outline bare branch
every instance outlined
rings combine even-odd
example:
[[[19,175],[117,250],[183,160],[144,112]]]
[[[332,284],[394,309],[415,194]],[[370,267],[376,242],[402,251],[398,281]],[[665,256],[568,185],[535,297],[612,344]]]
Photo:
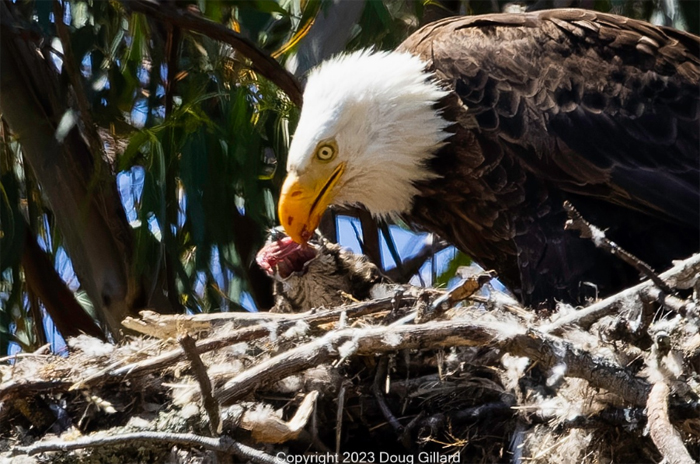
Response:
[[[40,453],[61,451],[65,452],[82,449],[106,446],[129,445],[139,442],[152,442],[168,444],[176,444],[194,447],[200,447],[212,451],[232,453],[241,458],[259,464],[284,464],[285,461],[258,450],[234,441],[228,437],[211,438],[187,433],[144,432],[130,433],[87,437],[71,441],[56,441],[42,442],[26,447],[17,447],[12,451],[12,455],[35,455]]]
[[[582,238],[591,239],[595,245],[612,255],[616,256],[639,271],[642,275],[647,277],[666,293],[672,293],[672,290],[649,265],[622,248],[614,242],[606,238],[604,232],[595,226],[586,221],[570,202],[566,201],[563,205],[568,214],[570,219],[566,222],[565,229],[570,230],[579,230]]]
[[[391,269],[384,274],[394,282],[402,283],[407,281],[414,275],[419,272],[420,269],[426,261],[434,256],[439,252],[450,246],[448,243],[441,240],[432,240],[430,244],[426,244],[413,256],[403,261],[400,266]]]
[[[543,332],[557,334],[562,332],[565,327],[576,324],[585,329],[589,327],[597,320],[618,310],[624,301],[637,295],[641,297],[646,294],[658,300],[661,292],[655,288],[654,283],[650,281],[645,281],[635,286],[604,299],[585,308],[563,317],[539,329]],[[697,254],[677,264],[659,276],[671,286],[678,288],[691,288],[697,280],[696,274],[700,271],[700,254]],[[682,306],[688,311],[689,306]]]
[[[38,296],[61,334],[65,338],[78,336],[84,333],[106,342],[105,334],[96,324],[94,320],[77,301],[74,294],[70,290],[55,269],[47,255],[40,247],[34,235],[30,232],[28,223],[25,228],[24,248],[21,261],[28,287]]]
[[[220,411],[218,402],[212,397],[212,386],[205,366],[197,352],[196,342],[188,333],[178,338],[180,344],[191,364],[199,384],[202,396],[202,402],[209,419],[209,426],[212,437],[220,434],[222,427]]]
[[[372,355],[406,349],[432,349],[449,346],[480,346],[495,345],[516,356],[526,356],[548,368],[563,364],[567,369],[567,375],[587,380],[592,386],[608,390],[636,405],[645,404],[649,389],[648,383],[611,361],[575,347],[567,341],[512,324],[454,320],[443,322],[434,322],[411,326],[396,326],[339,330],[271,358],[247,370],[228,381],[214,396],[223,404],[229,404],[246,396],[262,385],[268,384],[320,364],[351,355]]]
[[[338,321],[344,312],[349,319],[379,312],[392,310],[392,298],[385,298],[372,301],[359,303],[325,311],[307,313],[283,315],[268,314],[268,316],[275,316],[277,327],[280,332],[284,331],[301,321],[314,326]],[[107,376],[113,378],[140,375],[153,371],[183,359],[185,355],[181,348],[177,348],[151,358],[124,366],[109,372],[83,379],[75,384],[73,388],[81,388],[103,382]],[[270,331],[269,325],[255,325],[250,327],[239,329],[225,335],[209,338],[197,344],[197,353],[201,354],[210,351],[223,348],[234,344],[262,338],[268,336]],[[407,307],[415,302],[415,297],[405,296],[402,302]]]
[[[484,273],[475,274],[463,279],[451,290],[442,296],[438,298],[424,311],[419,311],[416,318],[416,322],[421,323],[433,319],[453,307],[458,303],[470,297],[496,276],[495,271],[489,271]]]
[[[644,405],[650,388],[648,383],[642,379],[636,377],[627,370],[607,359],[597,356],[575,346],[570,342],[532,330],[523,335],[517,335],[505,341],[501,347],[506,351],[517,356],[526,356],[548,368],[558,365],[566,366],[566,376],[579,378],[587,380],[593,387],[605,389],[616,394],[625,400],[635,405]]]
[[[342,384],[340,389],[337,400],[336,423],[335,432],[335,451],[336,455],[340,455],[340,451],[342,435],[343,413],[345,405],[346,385]]]
[[[670,388],[665,382],[661,381],[653,385],[647,401],[647,410],[649,430],[650,436],[660,452],[664,457],[664,462],[671,464],[691,464],[695,462],[689,454],[680,435],[670,422],[668,414],[668,397],[670,393]]]
[[[66,391],[70,386],[72,382],[61,380],[9,380],[0,384],[0,402],[6,401],[16,396],[32,396],[36,393],[51,391]]]
[[[372,385],[372,391],[382,413],[386,419],[394,429],[398,436],[402,435],[404,428],[392,412],[385,400],[383,388],[387,378],[388,356],[382,356],[377,363],[377,368],[374,381]]]

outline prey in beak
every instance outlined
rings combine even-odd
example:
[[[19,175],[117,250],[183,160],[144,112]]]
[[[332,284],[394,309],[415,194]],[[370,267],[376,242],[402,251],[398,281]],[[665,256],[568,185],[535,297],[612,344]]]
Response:
[[[281,224],[290,238],[301,245],[307,243],[318,226],[322,215],[326,209],[332,202],[335,196],[334,189],[345,169],[345,163],[340,163],[326,179],[315,179],[310,176],[300,175],[294,172],[289,173],[283,185],[279,203],[278,212]]]

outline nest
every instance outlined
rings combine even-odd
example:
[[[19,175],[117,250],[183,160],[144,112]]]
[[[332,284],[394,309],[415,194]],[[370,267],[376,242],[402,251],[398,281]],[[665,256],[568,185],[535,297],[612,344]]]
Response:
[[[69,339],[70,356],[27,353],[0,367],[0,462],[176,462],[180,463],[391,462],[562,462],[692,462],[700,457],[698,305],[691,292],[698,282],[700,255],[696,255],[657,277],[675,293],[670,294],[649,281],[578,310],[561,305],[554,316],[527,311],[511,298],[490,288],[488,274],[468,276],[451,292],[385,285],[386,296],[298,314],[240,313],[168,317],[147,312],[123,324],[135,334],[116,347],[86,336]]]

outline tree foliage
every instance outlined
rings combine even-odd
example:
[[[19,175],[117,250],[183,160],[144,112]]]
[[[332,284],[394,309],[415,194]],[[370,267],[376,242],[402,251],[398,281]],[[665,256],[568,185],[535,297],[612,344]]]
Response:
[[[368,0],[356,7],[356,16],[331,14],[348,4],[330,0],[147,1],[19,0],[2,2],[0,49],[0,112],[0,353],[5,353],[11,339],[29,351],[47,341],[46,312],[64,335],[94,330],[93,316],[110,336],[119,337],[119,319],[147,307],[163,312],[234,310],[253,305],[264,309],[272,305],[269,282],[254,264],[253,255],[264,242],[268,229],[276,224],[275,207],[284,171],[286,149],[298,115],[299,83],[281,65],[302,71],[332,52],[365,47],[392,48],[425,21],[453,14],[474,14],[504,10],[506,1]],[[527,1],[529,7],[574,6],[593,8],[674,24],[698,32],[698,2],[609,0],[551,1]],[[290,63],[328,37],[328,31],[348,31],[321,53],[305,55],[305,65],[296,69]],[[363,235],[376,234],[376,225],[364,217]]]

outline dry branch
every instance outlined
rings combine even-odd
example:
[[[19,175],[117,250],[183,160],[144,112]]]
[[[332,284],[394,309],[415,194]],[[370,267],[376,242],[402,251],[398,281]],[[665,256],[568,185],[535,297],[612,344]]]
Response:
[[[430,259],[434,257],[439,252],[449,247],[448,243],[434,238],[428,243],[424,243],[418,252],[395,267],[385,272],[387,277],[394,282],[407,282],[412,277],[419,272],[420,268]]]
[[[433,301],[425,311],[419,311],[416,318],[416,322],[420,323],[425,322],[443,314],[458,303],[471,297],[488,282],[497,276],[494,270],[485,273],[475,274],[463,279],[451,290]]]
[[[195,333],[209,331],[227,323],[233,323],[237,326],[242,327],[279,321],[288,319],[284,314],[265,312],[238,312],[212,313],[188,315],[184,314],[161,314],[148,310],[139,311],[139,318],[127,317],[121,324],[128,329],[150,336],[162,339],[175,338],[183,327],[187,328],[188,332]],[[300,313],[299,317],[304,317]]]
[[[649,265],[619,246],[618,244],[608,239],[605,235],[603,231],[586,221],[570,202],[565,201],[563,206],[567,212],[570,219],[566,222],[565,229],[570,230],[577,230],[581,233],[581,237],[592,240],[596,247],[600,248],[612,255],[616,256],[639,271],[641,275],[645,276],[666,293],[672,293],[671,289],[656,273]]]
[[[513,333],[513,325],[497,324],[481,325],[468,322],[459,323],[451,322],[437,322],[413,326],[396,326],[361,329],[346,329],[330,332],[322,337],[273,357],[249,369],[230,380],[214,394],[222,404],[229,404],[245,397],[257,388],[320,364],[326,363],[352,355],[371,355],[405,349],[429,349],[450,346],[484,346],[494,343],[503,333]]]
[[[649,384],[645,381],[632,375],[628,370],[606,359],[592,354],[562,339],[532,330],[525,334],[517,335],[506,341],[503,345],[503,349],[514,355],[528,357],[539,362],[549,368],[560,365],[566,368],[566,376],[585,379],[594,387],[604,389],[616,394],[626,401],[636,405],[645,405],[649,390]]]
[[[15,366],[0,366],[0,415],[12,424],[21,416],[33,423],[31,414],[43,411],[43,418],[56,421],[43,401],[60,410],[66,402],[76,425],[91,420],[85,409],[104,415],[104,409],[85,398],[98,397],[111,407],[110,426],[96,429],[121,438],[136,430],[164,430],[177,440],[169,442],[159,431],[151,449],[157,454],[173,445],[176,449],[203,448],[224,457],[230,443],[265,443],[269,454],[295,449],[294,453],[364,451],[370,446],[365,437],[355,437],[359,426],[367,430],[375,447],[392,446],[401,453],[415,453],[447,442],[471,451],[462,453],[462,461],[492,462],[503,458],[503,450],[532,463],[562,462],[563,456],[576,462],[605,461],[608,452],[631,461],[658,462],[661,453],[671,462],[684,462],[685,454],[695,457],[700,450],[700,423],[696,398],[700,388],[694,382],[700,336],[696,334],[696,300],[667,295],[649,281],[627,291],[636,299],[652,298],[684,316],[654,322],[650,331],[665,334],[666,350],[631,345],[623,340],[600,337],[597,331],[567,330],[550,323],[561,337],[539,331],[536,316],[490,290],[490,296],[468,295],[490,276],[482,276],[451,292],[427,291],[398,286],[392,297],[301,314],[194,316],[159,316],[147,313],[138,324],[154,326],[155,341],[138,338],[115,347],[86,340],[72,343],[71,359],[33,356],[19,359]],[[167,424],[183,424],[178,429],[155,419],[134,429],[123,419],[132,404],[150,398],[172,398],[160,406],[159,415],[168,409]],[[654,354],[663,356],[663,366],[673,378],[692,380],[678,382],[672,400],[654,398],[648,378],[654,380]],[[695,256],[661,275],[672,287],[687,288],[695,283],[700,257]],[[30,451],[83,449],[79,445],[51,442],[23,448]],[[174,350],[171,335],[176,330],[198,332],[199,342],[190,339]],[[104,452],[69,452],[66,459],[103,459]],[[217,402],[226,438],[205,425],[218,422],[211,407]],[[436,319],[419,325],[413,322],[421,306]],[[570,321],[592,323],[601,313],[581,319],[582,310]],[[481,303],[449,308],[464,297]],[[142,444],[107,453],[137,453]],[[624,304],[624,291],[604,304]],[[207,408],[196,408],[200,390]],[[207,394],[209,379],[217,386],[211,396]],[[276,462],[263,455],[253,462]],[[74,392],[67,388],[77,379],[73,386],[88,391]],[[153,436],[137,433],[143,443]],[[652,436],[644,433],[647,417]],[[244,341],[233,349],[220,349]],[[52,367],[31,368],[53,362]],[[686,447],[677,452],[679,440]]]
[[[658,300],[660,294],[654,283],[650,281],[645,281],[633,287],[606,298],[572,314],[562,317],[547,325],[540,327],[541,332],[559,334],[568,326],[577,325],[585,329],[601,318],[611,314],[621,308],[624,301],[632,297],[644,295]],[[671,287],[682,289],[691,288],[698,279],[697,273],[700,272],[700,254],[696,254],[691,257],[674,265],[671,269],[660,274],[660,278]]]
[[[392,412],[387,403],[384,397],[384,388],[387,378],[388,356],[382,356],[378,362],[374,381],[372,387],[372,391],[383,415],[395,430],[400,437],[403,431],[403,427]]]
[[[56,441],[44,442],[25,447],[16,447],[13,451],[12,455],[35,455],[41,453],[60,451],[68,451],[106,446],[130,445],[136,442],[156,442],[174,445],[176,444],[194,447],[198,447],[217,452],[232,453],[241,458],[259,464],[284,464],[285,461],[245,445],[236,442],[225,436],[215,438],[205,437],[193,434],[166,433],[162,432],[140,432],[113,436],[95,436],[69,441]]]
[[[66,391],[70,386],[72,382],[60,380],[50,381],[52,380],[33,380],[23,379],[21,380],[11,380],[4,382],[0,385],[0,400],[5,401],[13,397],[21,394],[24,395],[28,394],[32,395],[49,391]]]
[[[645,381],[637,378],[625,369],[606,359],[591,354],[562,339],[533,331],[516,325],[493,322],[483,323],[468,321],[448,321],[409,326],[394,326],[363,329],[347,329],[331,332],[320,338],[266,360],[231,379],[214,394],[222,404],[228,404],[246,397],[257,388],[320,364],[352,355],[371,355],[409,349],[431,349],[456,346],[483,346],[494,345],[516,356],[527,356],[548,368],[564,364],[569,376],[585,379],[595,387],[605,389],[636,405],[644,405],[650,388]]]
[[[209,427],[212,436],[216,436],[221,433],[221,420],[219,406],[218,402],[212,397],[212,386],[205,366],[197,352],[195,339],[186,334],[178,338],[178,340],[191,364],[199,384],[202,397],[202,402],[209,419]]]
[[[664,461],[670,464],[691,464],[695,462],[688,453],[680,435],[670,422],[668,414],[668,397],[670,392],[670,388],[664,381],[654,384],[649,395],[647,404],[649,432],[655,444],[664,457]]]
[[[267,337],[270,333],[271,328],[275,328],[278,332],[284,332],[299,322],[303,322],[313,326],[336,322],[345,314],[349,318],[359,317],[392,309],[392,297],[366,302],[358,303],[330,310],[290,315],[276,315],[272,319],[278,321],[272,325],[257,325],[233,331],[224,335],[215,336],[199,342],[196,347],[198,354],[219,349],[239,343]],[[99,375],[80,380],[72,388],[82,388],[103,382],[109,377],[132,377],[154,371],[184,359],[185,353],[180,347],[154,357],[105,372]],[[199,319],[193,316],[185,321],[190,321],[196,327],[200,327]],[[187,327],[187,323],[178,316],[161,316],[177,320]],[[403,304],[410,305],[416,298],[406,296]]]

